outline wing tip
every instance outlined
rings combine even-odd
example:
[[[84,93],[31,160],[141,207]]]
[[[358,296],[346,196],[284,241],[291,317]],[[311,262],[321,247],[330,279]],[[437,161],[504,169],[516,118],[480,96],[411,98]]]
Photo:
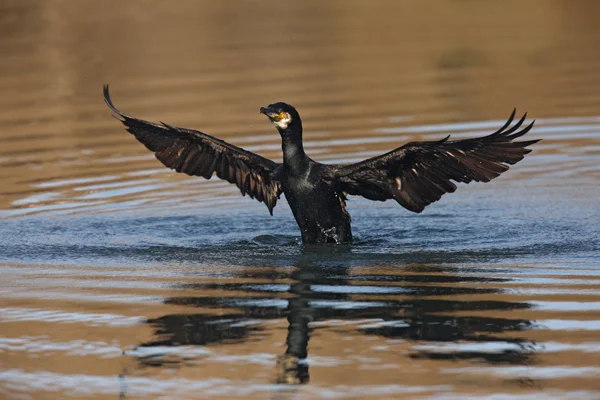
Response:
[[[524,148],[526,148],[536,143],[537,143],[543,139],[533,139],[535,140],[523,141],[519,142],[515,142],[515,143],[519,143]],[[531,151],[531,149],[526,149],[529,151]]]
[[[518,130],[514,129],[514,127],[509,130],[505,136],[506,139],[510,142],[514,141],[513,140],[525,135],[532,129],[536,121],[537,120],[534,120],[526,126],[520,130]],[[542,139],[538,139],[534,141],[538,141]],[[522,120],[524,121],[525,115]],[[519,142],[514,142],[517,143]]]
[[[109,89],[109,84],[104,84],[103,87],[103,94],[104,100],[106,104],[111,110],[113,113],[113,117],[114,117],[122,122],[131,117],[129,117],[117,109],[115,105],[114,105],[110,96]]]
[[[515,124],[511,126],[512,122],[514,121],[514,117],[516,113],[516,108],[514,108],[506,123],[499,129],[487,137],[487,138],[498,141],[507,142],[511,142],[516,139],[528,133],[533,127],[536,121],[535,119],[526,126],[522,127],[528,115],[527,110],[522,116]]]

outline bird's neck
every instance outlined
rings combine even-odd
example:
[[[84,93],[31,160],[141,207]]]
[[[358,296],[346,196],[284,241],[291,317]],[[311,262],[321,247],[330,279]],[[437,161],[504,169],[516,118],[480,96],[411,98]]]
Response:
[[[294,173],[300,174],[309,168],[310,159],[306,154],[303,147],[301,132],[300,133],[290,134],[282,134],[282,147],[284,164]]]

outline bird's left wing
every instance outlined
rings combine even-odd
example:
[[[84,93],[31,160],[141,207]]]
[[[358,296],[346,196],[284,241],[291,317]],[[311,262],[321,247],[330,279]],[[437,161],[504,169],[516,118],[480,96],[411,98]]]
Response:
[[[421,142],[411,142],[388,153],[354,164],[332,168],[331,179],[336,181],[342,191],[352,195],[359,195],[372,200],[381,200],[394,199],[408,210],[419,213],[429,204],[440,199],[443,194],[454,192],[457,186],[451,181],[468,183],[472,181],[487,182],[504,172],[512,165],[523,159],[524,155],[531,152],[526,148],[539,140],[512,142],[525,134],[533,127],[533,122],[519,131],[525,119],[526,114],[511,128],[515,113],[514,110],[509,119],[502,128],[490,135],[478,138],[450,141],[449,136],[439,141]]]
[[[162,123],[153,123],[125,115],[116,108],[110,99],[108,85],[104,85],[104,98],[106,103],[125,126],[127,131],[131,133],[143,144],[166,166],[177,171],[210,179],[214,173],[220,178],[236,185],[242,193],[265,203],[271,214],[281,193],[281,184],[274,176],[274,172],[280,164],[196,130],[175,127]]]

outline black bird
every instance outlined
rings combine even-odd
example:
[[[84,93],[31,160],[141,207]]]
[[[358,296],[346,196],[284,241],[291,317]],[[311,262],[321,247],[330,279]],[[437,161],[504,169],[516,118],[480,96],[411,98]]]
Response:
[[[118,110],[110,99],[108,85],[104,85],[104,98],[106,103],[131,133],[152,152],[166,166],[177,171],[210,179],[215,173],[218,177],[236,185],[242,193],[265,203],[271,215],[278,199],[284,193],[299,227],[304,244],[347,243],[352,239],[350,216],[346,210],[346,195],[359,195],[371,200],[383,201],[393,199],[406,209],[419,213],[428,205],[440,199],[443,194],[455,192],[457,186],[451,181],[467,183],[472,181],[487,182],[509,169],[507,164],[514,165],[532,150],[526,148],[539,140],[512,142],[530,131],[535,121],[521,129],[527,114],[511,127],[516,110],[512,112],[507,122],[496,132],[484,137],[451,141],[449,137],[436,141],[412,142],[382,155],[349,165],[331,165],[318,163],[307,156],[303,148],[301,119],[295,108],[288,104],[279,102],[260,108],[260,113],[266,115],[282,137],[283,163],[280,164],[196,130],[175,127],[162,123],[154,123],[127,116]]]

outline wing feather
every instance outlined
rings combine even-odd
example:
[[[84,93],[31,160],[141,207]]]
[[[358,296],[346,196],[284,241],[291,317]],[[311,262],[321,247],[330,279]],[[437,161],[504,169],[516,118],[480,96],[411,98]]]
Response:
[[[535,121],[524,127],[526,112],[513,126],[516,108],[502,127],[493,133],[483,137],[451,141],[448,136],[438,141],[420,142],[412,142],[385,154],[354,164],[332,168],[332,177],[340,186],[340,190],[352,195],[360,195],[372,200],[380,200],[395,199],[400,205],[414,212],[420,212],[428,205],[440,199],[443,194],[454,192],[457,188],[454,182],[469,183],[473,181],[488,182],[508,170],[510,166],[522,160],[531,150],[526,148],[539,140],[533,140],[513,142],[531,130]]]
[[[104,100],[116,117],[125,125],[127,131],[132,134],[151,151],[155,153],[156,158],[167,167],[188,175],[200,176],[209,179],[215,174],[220,178],[237,186],[242,194],[258,200],[265,203],[271,215],[281,193],[281,184],[274,174],[280,164],[198,131],[172,126],[163,122],[157,123],[146,121],[125,115],[115,107],[110,98],[108,85],[104,85]]]

